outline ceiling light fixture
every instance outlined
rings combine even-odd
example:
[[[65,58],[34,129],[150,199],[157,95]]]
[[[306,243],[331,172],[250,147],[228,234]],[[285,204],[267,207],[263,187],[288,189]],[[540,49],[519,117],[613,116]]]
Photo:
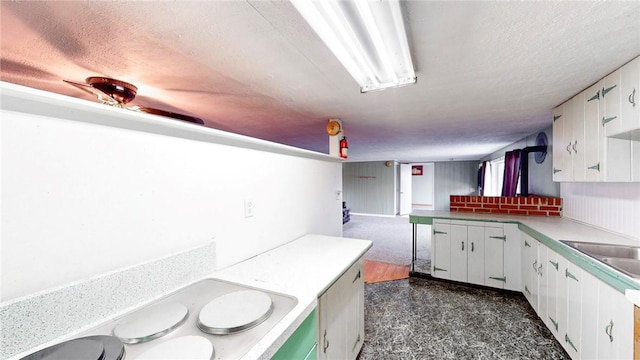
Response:
[[[412,62],[399,1],[395,0],[375,1],[358,0],[350,1],[324,1],[292,0],[293,5],[330,49],[361,87],[361,92],[365,92],[412,84],[416,83],[416,77]]]

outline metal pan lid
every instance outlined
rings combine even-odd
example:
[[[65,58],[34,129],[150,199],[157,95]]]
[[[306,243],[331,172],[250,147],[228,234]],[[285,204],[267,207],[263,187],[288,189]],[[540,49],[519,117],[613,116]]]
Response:
[[[113,334],[123,342],[128,344],[132,344],[150,341],[163,336],[171,332],[176,329],[185,322],[188,316],[188,308],[180,303],[168,303],[155,305],[134,313],[127,317],[114,328]]]
[[[273,305],[271,297],[267,294],[263,292],[255,290],[243,290],[229,293],[215,298],[201,309],[197,323],[199,328],[205,333],[221,335],[222,334],[229,334],[249,329],[260,324],[268,318],[273,311]]]

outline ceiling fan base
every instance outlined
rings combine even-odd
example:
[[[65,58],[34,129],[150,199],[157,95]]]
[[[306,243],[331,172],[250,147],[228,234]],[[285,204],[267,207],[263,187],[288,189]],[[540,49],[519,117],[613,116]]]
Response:
[[[120,104],[124,104],[128,103],[134,99],[137,93],[137,87],[132,84],[119,80],[103,77],[89,77],[85,80],[90,86],[103,92],[109,96]]]

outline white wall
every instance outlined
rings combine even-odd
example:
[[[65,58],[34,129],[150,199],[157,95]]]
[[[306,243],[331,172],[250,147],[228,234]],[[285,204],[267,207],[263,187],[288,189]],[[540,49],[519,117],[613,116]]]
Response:
[[[640,183],[561,183],[561,196],[563,200],[563,216],[569,218],[597,226],[601,228],[634,238],[640,241]]]
[[[309,233],[341,236],[341,198],[335,192],[342,189],[341,163],[254,150],[89,123],[8,111],[3,103],[1,127],[1,271],[0,302],[153,259],[215,240],[217,248],[217,268],[223,268]],[[253,199],[255,206],[255,217],[244,218],[244,199]]]
[[[344,200],[353,213],[367,214],[388,215],[392,216],[396,214],[397,202],[396,190],[399,185],[397,174],[397,164],[388,168],[383,160],[376,162],[349,162],[343,164],[343,172]]]
[[[423,176],[412,176],[412,201],[414,209],[427,210],[432,210],[434,201],[434,163],[413,163],[409,165],[423,165]]]

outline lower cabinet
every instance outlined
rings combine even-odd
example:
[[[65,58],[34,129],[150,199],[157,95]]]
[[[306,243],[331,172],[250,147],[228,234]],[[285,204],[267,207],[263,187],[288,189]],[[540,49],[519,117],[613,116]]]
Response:
[[[621,293],[600,281],[599,288],[598,301],[600,305],[595,329],[595,336],[597,340],[598,352],[598,359],[633,359],[634,329],[634,305]]]
[[[515,224],[506,224],[494,222],[484,222],[441,219],[435,219],[432,227],[433,231],[432,242],[432,276],[439,278],[510,290],[521,291],[520,248],[520,232]]]
[[[317,359],[317,313],[315,309],[302,323],[289,338],[271,358],[273,360],[298,360]]]
[[[318,359],[339,359],[352,360],[356,358],[362,347],[364,339],[364,260],[361,258],[351,267],[324,293],[319,297],[318,314]]]
[[[572,359],[633,359],[633,337],[634,331],[633,316],[634,306],[623,294],[555,252],[528,235],[523,234],[522,265],[523,293],[536,312]]]

